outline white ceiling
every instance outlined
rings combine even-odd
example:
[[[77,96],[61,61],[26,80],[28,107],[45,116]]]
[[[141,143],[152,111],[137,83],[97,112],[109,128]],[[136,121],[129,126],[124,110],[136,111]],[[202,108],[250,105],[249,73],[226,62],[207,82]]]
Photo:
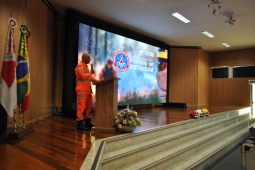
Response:
[[[208,7],[208,4],[212,2],[211,0],[48,0],[60,15],[64,15],[66,9],[74,9],[78,11],[92,15],[99,18],[124,27],[151,37],[155,38],[173,46],[198,46],[209,52],[222,51],[255,47],[255,0],[221,0],[221,12],[219,16],[212,15],[213,9]],[[174,12],[178,12],[191,21],[190,23],[184,23],[170,15]],[[238,21],[232,26],[225,22],[228,18],[229,13]],[[201,31],[207,31],[211,33],[216,37],[210,38],[202,34]],[[227,48],[220,43],[225,42],[232,47]]]

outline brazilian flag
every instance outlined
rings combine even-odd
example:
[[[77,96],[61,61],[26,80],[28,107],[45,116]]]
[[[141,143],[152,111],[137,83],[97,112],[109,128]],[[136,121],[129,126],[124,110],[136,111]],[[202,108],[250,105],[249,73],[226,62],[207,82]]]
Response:
[[[30,32],[27,27],[28,26],[22,25],[20,29],[21,33],[19,47],[19,54],[17,64],[16,74],[17,78],[17,104],[21,106],[21,110],[23,111],[27,110],[30,106],[30,86],[29,67],[28,48],[28,37],[30,36]]]

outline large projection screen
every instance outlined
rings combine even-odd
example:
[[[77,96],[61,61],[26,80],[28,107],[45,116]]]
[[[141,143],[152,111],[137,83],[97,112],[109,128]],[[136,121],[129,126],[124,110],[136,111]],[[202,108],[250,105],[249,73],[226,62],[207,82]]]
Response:
[[[84,52],[89,53],[92,60],[89,65],[93,64],[95,72],[94,76],[99,80],[108,79],[106,78],[116,77],[120,78],[118,90],[118,105],[136,105],[141,104],[164,103],[166,102],[167,88],[167,50],[142,42],[116,34],[97,28],[81,23],[79,23],[79,31],[78,54],[78,62],[81,61],[81,57]],[[96,93],[93,87],[94,94]]]
[[[169,70],[167,70],[169,62],[169,55],[167,49],[170,49],[170,46],[161,41],[141,34],[83,13],[72,10],[67,10],[66,14],[65,29],[64,67],[63,74],[62,112],[64,116],[69,116],[76,108],[75,76],[74,72],[74,68],[80,60],[82,53],[87,52],[91,55],[92,60],[90,64],[94,64],[95,73],[94,76],[98,79],[102,79],[106,77],[101,74],[103,68],[106,68],[108,61],[111,62],[117,77],[121,79],[119,82],[119,101],[118,105],[132,105],[158,103],[163,103],[168,101],[167,96],[169,96],[167,89],[169,80]]]

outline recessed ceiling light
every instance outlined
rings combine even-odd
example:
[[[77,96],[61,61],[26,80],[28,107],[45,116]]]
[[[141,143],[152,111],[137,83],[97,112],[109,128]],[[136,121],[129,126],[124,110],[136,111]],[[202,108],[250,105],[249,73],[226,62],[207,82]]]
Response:
[[[186,18],[180,14],[176,12],[175,12],[173,13],[172,14],[172,15],[185,23],[189,23],[190,21]]]
[[[229,47],[231,46],[226,43],[222,43],[224,46]]]
[[[211,38],[212,38],[214,37],[215,36],[210,33],[206,31],[203,31],[202,33],[207,36]]]

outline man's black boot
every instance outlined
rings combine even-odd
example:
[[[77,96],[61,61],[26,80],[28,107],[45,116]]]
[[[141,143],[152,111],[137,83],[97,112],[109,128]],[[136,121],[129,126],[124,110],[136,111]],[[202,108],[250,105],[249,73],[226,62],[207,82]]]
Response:
[[[86,131],[90,130],[90,128],[86,126],[83,125],[83,121],[76,121],[78,122],[77,125],[77,130],[82,130]]]
[[[86,127],[90,127],[90,128],[95,126],[95,125],[91,123],[91,119],[85,119],[85,125]]]

